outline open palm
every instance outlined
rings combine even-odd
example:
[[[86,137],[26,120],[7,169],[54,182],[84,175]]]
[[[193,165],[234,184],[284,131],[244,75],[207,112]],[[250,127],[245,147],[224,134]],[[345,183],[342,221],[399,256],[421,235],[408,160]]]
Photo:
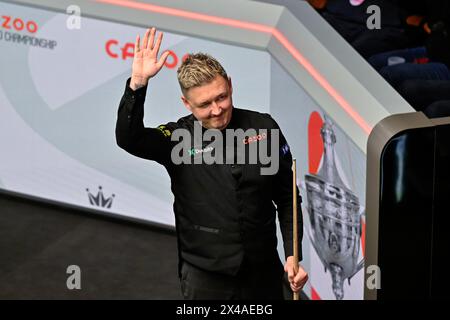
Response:
[[[146,31],[141,47],[139,34],[136,39],[134,53],[134,57],[132,67],[132,82],[137,86],[142,86],[147,84],[148,80],[157,74],[163,66],[170,52],[164,52],[158,60],[158,54],[162,40],[163,34],[161,31],[155,41],[156,28],[151,28]]]

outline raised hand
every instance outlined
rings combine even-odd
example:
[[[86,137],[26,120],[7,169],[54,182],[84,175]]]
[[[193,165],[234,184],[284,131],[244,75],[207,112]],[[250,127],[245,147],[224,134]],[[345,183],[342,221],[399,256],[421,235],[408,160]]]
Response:
[[[158,54],[164,33],[160,32],[155,41],[156,28],[151,28],[146,31],[141,48],[140,37],[141,36],[137,35],[134,51],[134,57],[132,67],[132,73],[130,85],[131,89],[135,90],[139,88],[147,85],[148,81],[160,71],[164,64],[170,52],[164,52],[158,60]]]

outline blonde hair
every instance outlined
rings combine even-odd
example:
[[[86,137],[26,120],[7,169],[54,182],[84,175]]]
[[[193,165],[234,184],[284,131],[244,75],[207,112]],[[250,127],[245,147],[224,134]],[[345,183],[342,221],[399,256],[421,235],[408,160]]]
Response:
[[[177,72],[177,76],[183,95],[191,88],[203,85],[209,83],[219,75],[228,81],[228,77],[226,72],[222,66],[216,59],[209,55],[204,53],[197,53],[195,54],[189,54],[178,69]]]

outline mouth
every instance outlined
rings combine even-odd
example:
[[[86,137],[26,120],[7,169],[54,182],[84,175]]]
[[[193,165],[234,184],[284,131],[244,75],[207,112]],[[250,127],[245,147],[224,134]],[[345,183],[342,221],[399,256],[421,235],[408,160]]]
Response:
[[[211,120],[213,122],[220,122],[224,120],[224,115],[222,114],[223,115],[212,117]]]
[[[218,117],[211,118],[211,124],[213,124],[213,127],[220,130],[225,127],[225,118],[222,116]]]

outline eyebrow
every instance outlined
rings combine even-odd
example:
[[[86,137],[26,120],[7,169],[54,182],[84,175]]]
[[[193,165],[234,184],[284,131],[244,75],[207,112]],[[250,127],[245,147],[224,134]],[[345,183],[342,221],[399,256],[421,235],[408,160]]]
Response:
[[[223,95],[227,95],[228,93],[229,92],[225,91],[219,94],[214,98],[209,100],[204,101],[198,104],[198,106],[201,106],[206,105],[211,103],[211,101],[212,101]]]

